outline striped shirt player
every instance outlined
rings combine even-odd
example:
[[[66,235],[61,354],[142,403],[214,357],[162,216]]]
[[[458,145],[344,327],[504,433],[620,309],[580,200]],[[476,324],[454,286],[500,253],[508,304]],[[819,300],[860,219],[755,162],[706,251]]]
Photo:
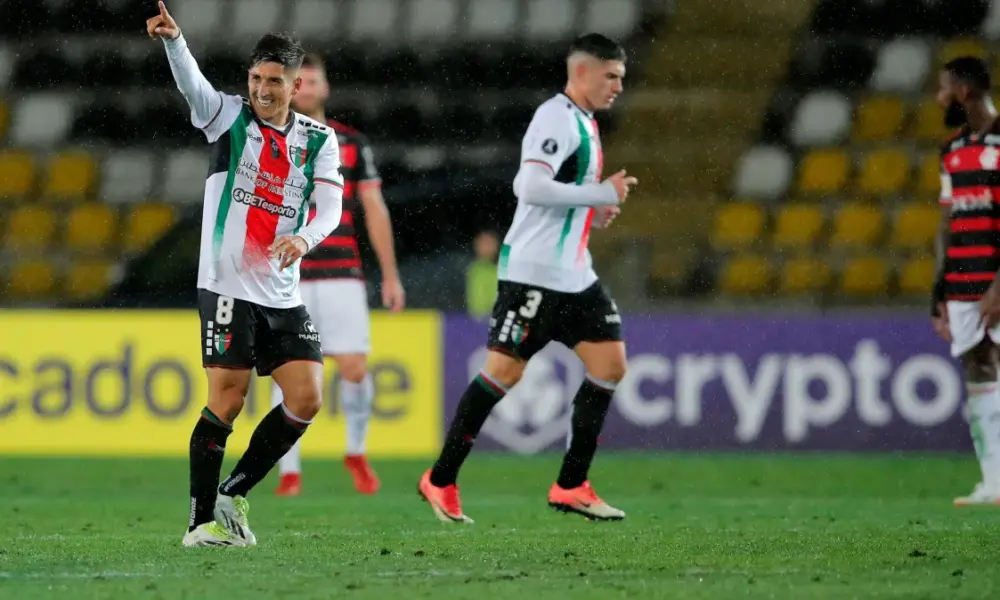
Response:
[[[1000,155],[1000,124],[996,120],[986,132],[979,133],[965,126],[943,146],[941,153],[941,186],[940,203],[949,211],[947,248],[944,261],[943,294],[947,302],[949,320],[952,331],[952,354],[957,357],[969,351],[983,339],[985,332],[979,322],[979,301],[995,279],[1000,268]],[[999,341],[998,330],[990,333],[993,339]]]
[[[280,270],[279,260],[270,256],[269,248],[278,236],[299,235],[314,249],[340,221],[343,178],[341,174],[337,138],[331,127],[291,111],[287,124],[279,128],[260,120],[244,98],[219,92],[203,77],[183,38],[166,42],[168,60],[178,85],[192,109],[191,122],[203,132],[211,146],[209,172],[205,186],[198,280],[199,303],[203,321],[203,361],[206,366],[253,368],[265,376],[286,361],[300,359],[322,361],[319,337],[303,304],[299,288],[299,263]],[[318,206],[318,214],[307,224],[310,199]]]
[[[490,321],[485,362],[463,394],[450,424],[439,457],[418,483],[418,490],[440,520],[453,523],[472,522],[463,510],[456,481],[460,470],[493,407],[509,393],[531,395],[538,391],[524,388],[522,377],[528,361],[551,342],[558,342],[576,352],[587,373],[573,398],[568,447],[557,478],[548,491],[548,505],[556,510],[580,514],[592,520],[621,520],[626,514],[599,498],[589,480],[589,471],[617,383],[624,377],[627,361],[618,308],[593,271],[588,245],[591,228],[609,226],[636,180],[621,170],[602,182],[603,153],[594,111],[610,109],[623,88],[626,53],[616,42],[600,34],[588,34],[575,39],[566,54],[567,80],[565,90],[538,106],[522,141],[521,164],[512,186],[517,199],[515,215],[501,247],[497,277],[497,295]]]
[[[609,183],[602,183],[603,153],[597,124],[592,113],[580,107],[563,92],[543,103],[536,111],[522,142],[521,167],[513,185],[518,201],[514,217],[501,247],[498,264],[498,297],[493,310],[489,340],[490,348],[527,360],[550,341],[559,341],[571,348],[581,341],[621,340],[621,323],[617,308],[593,270],[588,244],[591,230],[598,217],[596,207],[617,205],[619,201],[615,188]]]

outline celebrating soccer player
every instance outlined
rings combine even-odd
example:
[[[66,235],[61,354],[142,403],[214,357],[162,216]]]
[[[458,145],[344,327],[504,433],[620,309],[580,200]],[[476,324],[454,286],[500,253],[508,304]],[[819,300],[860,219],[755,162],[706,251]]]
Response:
[[[381,267],[383,306],[395,312],[404,308],[405,296],[397,271],[391,223],[381,192],[380,180],[367,138],[355,129],[326,118],[324,106],[330,92],[322,59],[307,53],[299,73],[302,82],[293,99],[293,109],[333,128],[340,148],[341,170],[344,176],[343,215],[340,226],[302,261],[302,293],[305,304],[321,337],[323,353],[335,359],[341,379],[340,399],[347,430],[345,466],[351,474],[357,491],[372,495],[379,489],[379,480],[365,458],[367,430],[372,411],[374,388],[367,366],[367,356],[370,351],[368,301],[354,226],[359,200],[364,212],[367,229]],[[281,476],[276,492],[280,495],[297,495],[301,488],[301,466],[298,443],[279,462]],[[280,387],[275,384],[271,403],[278,406],[282,400]]]
[[[498,268],[498,291],[488,335],[488,352],[484,367],[464,393],[448,431],[440,457],[419,481],[419,491],[441,521],[472,523],[463,512],[456,482],[459,470],[492,409],[521,378],[527,360],[553,340],[573,349],[586,367],[586,378],[573,400],[570,443],[559,474],[547,497],[551,507],[581,514],[593,519],[620,520],[626,513],[601,501],[589,483],[588,473],[615,388],[626,372],[626,355],[618,309],[592,269],[588,243],[591,226],[607,227],[636,181],[622,170],[601,183],[603,156],[593,111],[609,109],[622,90],[626,53],[617,43],[599,34],[588,34],[572,42],[567,59],[569,81],[564,91],[542,104],[537,110],[522,141],[521,165],[512,185],[518,201],[514,218],[501,249]]]
[[[932,301],[932,313],[935,330],[951,344],[952,355],[960,359],[965,371],[970,428],[983,479],[968,496],[956,498],[955,505],[1000,504],[1000,392],[998,381],[996,341],[1000,341],[1000,279],[1000,241],[998,237],[1000,182],[1000,126],[989,96],[990,82],[988,65],[978,58],[960,57],[947,63],[940,74],[937,101],[945,110],[945,121],[948,126],[959,128],[942,148],[941,203],[942,217],[937,246],[937,274]]]
[[[146,21],[149,36],[162,38],[176,84],[190,106],[192,124],[202,130],[211,146],[212,156],[205,188],[198,286],[203,362],[208,380],[208,400],[190,438],[190,520],[184,546],[244,546],[257,544],[248,524],[246,495],[299,439],[321,407],[323,370],[320,339],[299,292],[299,259],[326,238],[340,222],[343,186],[336,135],[328,126],[290,111],[290,99],[300,84],[298,73],[305,52],[296,41],[274,33],[263,36],[252,51],[248,76],[249,100],[217,92],[201,73],[179,29],[161,1],[158,15]],[[262,376],[270,375],[283,392],[284,402],[263,418],[230,476],[219,485],[225,445],[248,390],[252,367]],[[310,201],[316,205],[315,218],[305,224]]]

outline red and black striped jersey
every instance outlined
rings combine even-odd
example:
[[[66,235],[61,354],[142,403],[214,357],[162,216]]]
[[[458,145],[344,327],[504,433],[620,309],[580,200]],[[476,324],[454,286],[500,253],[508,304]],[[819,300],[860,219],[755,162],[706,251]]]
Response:
[[[982,134],[973,131],[967,126],[958,131],[942,149],[942,170],[941,203],[950,207],[950,233],[945,262],[945,292],[947,299],[958,301],[978,301],[996,277],[1000,264],[1000,170],[1000,123],[995,121],[989,130]]]
[[[337,229],[314,249],[301,261],[301,279],[305,281],[327,279],[352,278],[363,278],[362,266],[358,247],[355,224],[359,209],[358,192],[368,186],[378,186],[381,182],[374,160],[371,147],[366,137],[357,130],[333,120],[327,120],[336,135],[339,144],[341,171],[344,179],[342,220]]]

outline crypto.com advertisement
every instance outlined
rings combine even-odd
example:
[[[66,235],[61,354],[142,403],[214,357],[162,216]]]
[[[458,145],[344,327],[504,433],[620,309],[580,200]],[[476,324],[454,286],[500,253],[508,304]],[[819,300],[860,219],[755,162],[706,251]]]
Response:
[[[972,449],[963,409],[962,374],[948,355],[948,346],[934,335],[928,318],[918,316],[780,317],[724,316],[622,316],[629,357],[629,373],[617,389],[601,439],[601,447],[642,450],[813,450],[878,451],[910,450],[949,451]],[[477,446],[526,453],[565,447],[572,398],[585,373],[581,362],[562,346],[552,344],[529,362],[523,381],[498,405],[477,441]],[[467,384],[480,368],[485,354],[486,323],[450,316],[444,324],[446,420],[450,419]]]

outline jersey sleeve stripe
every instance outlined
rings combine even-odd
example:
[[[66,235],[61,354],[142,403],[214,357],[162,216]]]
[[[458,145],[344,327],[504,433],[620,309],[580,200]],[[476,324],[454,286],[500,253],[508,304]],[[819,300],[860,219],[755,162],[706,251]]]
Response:
[[[543,161],[535,159],[527,159],[523,161],[525,164],[529,163],[538,164],[547,167],[553,174],[557,171],[549,164]]]
[[[209,122],[203,127],[200,129],[207,130],[215,122],[222,113],[225,102],[222,92],[218,92],[220,102],[219,107],[215,114]]]
[[[314,178],[314,183],[322,183],[336,187],[342,189],[344,187],[343,183],[338,182],[331,180],[320,178]]]

